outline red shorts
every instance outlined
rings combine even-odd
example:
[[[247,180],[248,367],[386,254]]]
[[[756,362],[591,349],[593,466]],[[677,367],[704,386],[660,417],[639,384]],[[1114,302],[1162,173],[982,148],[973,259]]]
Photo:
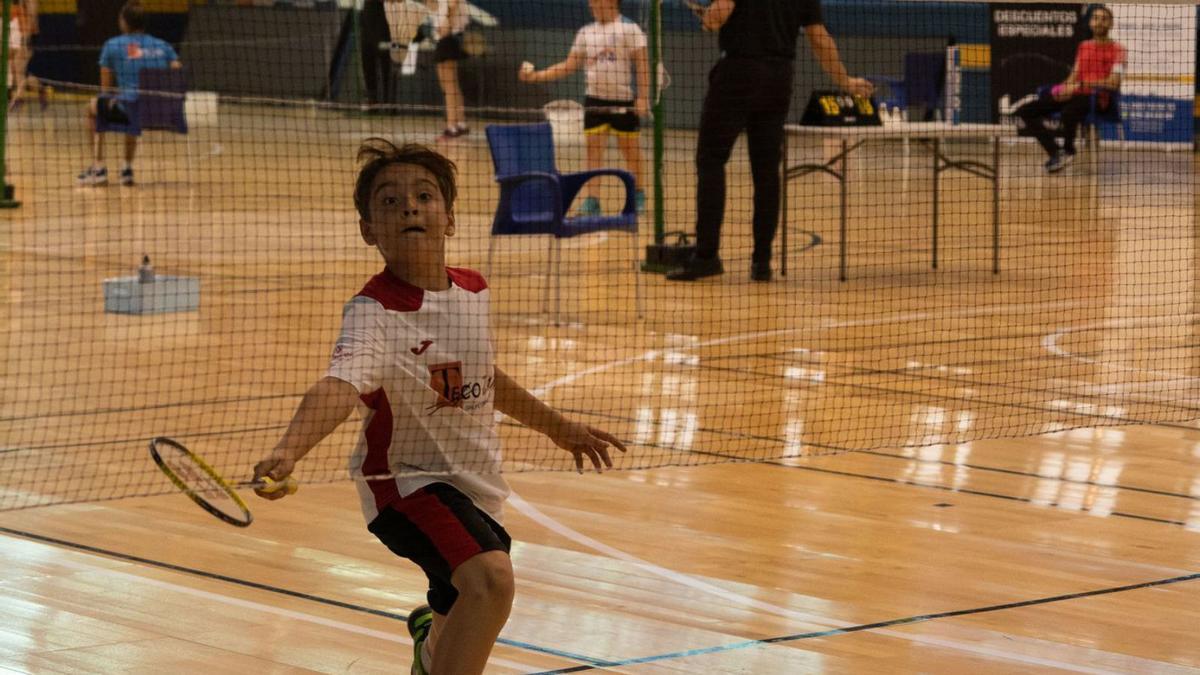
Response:
[[[368,526],[368,530],[397,555],[412,561],[424,571],[429,580],[428,603],[435,612],[446,615],[459,594],[450,581],[456,567],[476,555],[488,551],[510,551],[511,538],[502,526],[476,507],[466,495],[446,483],[432,483],[389,505]]]

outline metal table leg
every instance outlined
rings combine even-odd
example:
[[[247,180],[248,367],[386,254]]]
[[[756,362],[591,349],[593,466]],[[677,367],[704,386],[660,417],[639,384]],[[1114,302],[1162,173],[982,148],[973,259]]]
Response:
[[[840,269],[839,277],[841,281],[847,281],[847,238],[848,180],[848,141],[843,138],[841,145],[841,169],[839,178],[840,186],[840,233],[839,237],[840,251]]]
[[[932,266],[935,270],[938,266],[939,217],[939,206],[940,196],[939,192],[941,165],[941,138],[934,138],[933,144],[932,213]]]
[[[993,273],[997,275],[1000,271],[1000,260],[999,256],[1000,242],[1000,165],[999,152],[1000,142],[999,137],[993,137],[993,174],[992,178],[993,182]]]

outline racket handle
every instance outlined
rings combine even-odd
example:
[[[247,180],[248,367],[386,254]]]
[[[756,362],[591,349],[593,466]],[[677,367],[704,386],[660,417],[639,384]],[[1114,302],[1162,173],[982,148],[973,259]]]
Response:
[[[287,495],[295,494],[298,490],[298,483],[290,476],[281,481],[276,481],[264,475],[260,480],[261,485],[256,488],[268,494],[283,491]]]

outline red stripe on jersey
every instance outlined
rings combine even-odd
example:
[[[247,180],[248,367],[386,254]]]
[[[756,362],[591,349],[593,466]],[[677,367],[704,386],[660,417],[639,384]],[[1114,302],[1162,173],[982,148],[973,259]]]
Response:
[[[424,533],[453,571],[464,562],[482,551],[482,547],[453,511],[434,494],[422,489],[408,496],[392,503],[392,508],[398,511]]]
[[[423,303],[424,290],[397,277],[385,268],[384,271],[372,277],[360,291],[358,295],[370,298],[377,301],[386,309],[393,311],[406,312],[419,310]]]
[[[473,270],[462,268],[458,268],[446,267],[447,273],[453,283],[463,289],[474,293],[478,293],[487,288],[487,282],[481,274]]]
[[[390,472],[388,453],[392,440],[393,426],[393,419],[389,401],[385,392],[382,388],[360,397],[364,404],[373,411],[371,419],[364,431],[367,447],[367,451],[362,466],[363,476],[383,475]],[[377,510],[381,510],[401,498],[393,479],[368,481],[367,483],[374,496]]]

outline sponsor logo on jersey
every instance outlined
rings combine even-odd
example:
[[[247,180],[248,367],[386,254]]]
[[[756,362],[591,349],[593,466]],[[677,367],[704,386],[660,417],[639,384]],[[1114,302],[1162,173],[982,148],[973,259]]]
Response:
[[[462,374],[462,361],[452,362],[430,365],[430,388],[437,394],[437,399],[427,410],[431,415],[443,408],[465,408],[468,412],[479,407],[492,390],[494,385],[494,380],[464,382]]]

